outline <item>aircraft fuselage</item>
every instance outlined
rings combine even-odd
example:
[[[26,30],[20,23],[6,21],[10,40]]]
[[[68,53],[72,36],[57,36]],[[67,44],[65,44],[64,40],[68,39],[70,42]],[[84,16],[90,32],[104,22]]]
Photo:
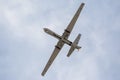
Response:
[[[72,45],[72,42],[67,39],[66,39],[63,37],[59,35],[51,30],[47,28],[44,28],[44,31],[48,34],[56,38],[57,38],[57,39],[62,41],[70,46]],[[76,46],[74,47],[78,49],[79,47],[80,46]]]
[[[65,39],[61,36],[51,30],[47,28],[44,28],[44,31],[48,34],[58,39],[58,40],[62,40],[62,41],[70,46],[71,46],[72,42],[66,39]]]

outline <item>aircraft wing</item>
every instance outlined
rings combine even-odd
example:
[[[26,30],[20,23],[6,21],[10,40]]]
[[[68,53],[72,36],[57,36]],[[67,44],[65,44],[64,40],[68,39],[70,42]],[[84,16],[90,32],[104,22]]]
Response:
[[[41,74],[43,77],[53,62],[56,57],[60,51],[64,44],[61,40],[59,41],[58,41],[57,45],[56,45],[54,50],[52,54],[45,67],[42,73]]]
[[[84,3],[82,3],[75,14],[73,18],[68,26],[65,30],[62,36],[63,38],[68,39],[69,36],[77,20],[84,5]]]

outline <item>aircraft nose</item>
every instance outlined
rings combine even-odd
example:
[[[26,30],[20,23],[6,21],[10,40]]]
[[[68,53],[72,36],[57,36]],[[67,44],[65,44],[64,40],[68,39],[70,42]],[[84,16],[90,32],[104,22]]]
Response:
[[[46,28],[42,28],[44,29],[45,32],[46,30]]]

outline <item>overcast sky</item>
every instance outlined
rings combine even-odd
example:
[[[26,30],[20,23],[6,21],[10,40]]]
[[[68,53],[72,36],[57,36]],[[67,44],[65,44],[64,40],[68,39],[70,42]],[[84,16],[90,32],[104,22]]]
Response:
[[[50,0],[0,0],[0,80],[120,80],[120,0]],[[76,49],[73,53],[69,58],[66,56],[70,48],[68,45],[64,45],[64,46],[52,65],[44,77],[41,76],[41,73],[45,66],[50,56],[51,55],[58,40],[50,36],[43,31],[43,28],[46,27],[61,35],[62,34],[72,18],[79,6],[84,1],[85,5],[77,22],[69,38],[72,42],[80,32],[82,35],[79,45],[83,48],[78,52]]]

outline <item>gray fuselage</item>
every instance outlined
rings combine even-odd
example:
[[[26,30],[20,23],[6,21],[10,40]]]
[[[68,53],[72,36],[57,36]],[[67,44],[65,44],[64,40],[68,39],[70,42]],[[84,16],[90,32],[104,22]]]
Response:
[[[62,40],[62,41],[70,46],[71,46],[72,42],[64,38],[51,30],[47,28],[44,28],[44,31],[48,34],[58,39],[58,40]]]

